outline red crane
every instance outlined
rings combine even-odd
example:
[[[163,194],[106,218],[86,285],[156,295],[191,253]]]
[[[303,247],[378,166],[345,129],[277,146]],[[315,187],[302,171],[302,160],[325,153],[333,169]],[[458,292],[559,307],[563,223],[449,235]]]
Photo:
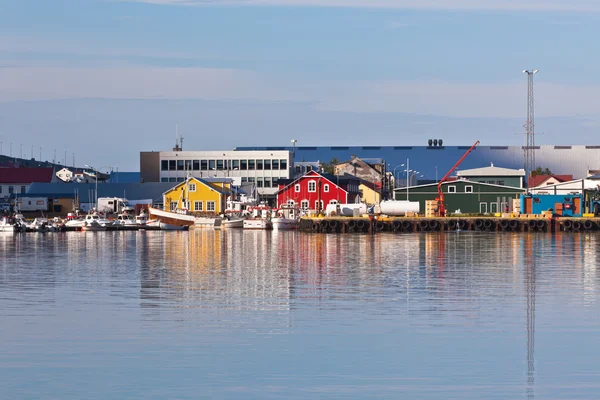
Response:
[[[442,190],[442,185],[452,173],[462,162],[468,155],[480,142],[476,141],[465,153],[447,173],[438,183],[437,189],[438,191],[438,196],[436,199],[438,206],[438,214],[440,217],[444,217],[446,213],[445,205],[444,200],[444,194]]]

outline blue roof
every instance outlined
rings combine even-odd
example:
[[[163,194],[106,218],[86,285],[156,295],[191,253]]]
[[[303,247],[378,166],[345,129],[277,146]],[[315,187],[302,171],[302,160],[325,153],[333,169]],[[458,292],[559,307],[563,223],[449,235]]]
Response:
[[[142,200],[151,199],[154,201],[162,201],[162,194],[174,186],[173,183],[150,182],[146,183],[98,183],[98,197],[117,197],[121,198],[125,197],[129,200]],[[27,192],[27,196],[50,197],[63,197],[71,198],[77,193],[82,203],[94,202],[95,194],[96,184],[58,183],[32,183]]]
[[[109,180],[110,183],[139,183],[141,178],[140,176],[140,172],[111,172]]]

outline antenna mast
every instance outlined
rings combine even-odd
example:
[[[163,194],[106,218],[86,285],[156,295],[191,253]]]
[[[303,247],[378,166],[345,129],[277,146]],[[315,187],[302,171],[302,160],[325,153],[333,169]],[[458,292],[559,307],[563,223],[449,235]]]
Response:
[[[533,70],[526,70],[522,71],[528,75],[527,111],[527,120],[524,126],[526,130],[526,144],[524,148],[524,167],[526,174],[526,178],[528,181],[532,171],[534,171],[536,167],[535,162],[535,140],[534,107],[533,75],[540,71],[537,69]]]

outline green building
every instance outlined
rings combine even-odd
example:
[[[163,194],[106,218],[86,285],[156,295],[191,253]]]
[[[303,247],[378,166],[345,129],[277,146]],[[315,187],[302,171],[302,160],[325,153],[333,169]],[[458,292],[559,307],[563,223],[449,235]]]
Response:
[[[451,214],[455,212],[473,214],[499,213],[513,210],[513,199],[517,198],[525,192],[522,188],[503,185],[485,183],[466,180],[455,180],[442,183],[442,190],[444,194],[447,213]],[[403,188],[394,189],[394,199],[401,200],[419,201],[421,213],[424,213],[426,200],[434,200],[438,195],[436,183]]]
[[[459,179],[464,179],[472,181],[520,188],[524,188],[524,183],[525,173],[524,169],[512,169],[493,166],[493,162],[490,166],[486,167],[471,169],[459,170],[456,174]]]

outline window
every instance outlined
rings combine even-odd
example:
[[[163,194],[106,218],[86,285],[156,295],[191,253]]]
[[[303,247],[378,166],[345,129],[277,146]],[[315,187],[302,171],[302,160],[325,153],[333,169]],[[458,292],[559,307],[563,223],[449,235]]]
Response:
[[[309,166],[306,166],[306,171],[308,172],[313,170],[312,166],[311,165],[307,165]]]
[[[279,161],[280,169],[282,170],[286,170],[287,168],[287,160],[283,159]]]
[[[170,177],[169,179],[168,177],[168,182],[176,182],[177,180],[178,179],[174,177]]]
[[[161,163],[161,170],[165,171],[168,170],[169,166],[169,161],[167,160],[162,160]],[[61,175],[62,177],[62,174]]]
[[[338,204],[338,201],[336,200],[330,200],[329,204],[333,204],[334,205]]]
[[[473,193],[473,186],[471,185],[467,186],[465,186],[465,193]]]
[[[248,160],[248,170],[255,170],[255,160]]]
[[[176,161],[174,160],[169,160],[169,170],[176,170]]]
[[[26,192],[26,186],[21,186],[20,191],[21,194],[25,194]]]
[[[215,210],[215,202],[213,201],[207,201],[207,205],[206,210],[214,212]]]
[[[293,200],[288,200],[287,202],[287,206],[292,207],[296,206],[295,205],[295,201]]]
[[[315,209],[321,209],[322,211],[323,207],[323,200],[320,201],[320,208],[319,205],[319,200],[316,200],[315,203]]]
[[[217,160],[216,165],[217,170],[223,170],[224,168],[224,161],[222,160]]]
[[[264,160],[264,170],[271,170],[271,161],[269,160]]]
[[[201,201],[194,201],[194,211],[203,211],[203,202]]]
[[[216,164],[215,160],[209,160],[209,170],[215,170],[216,166]]]
[[[246,170],[248,169],[247,160],[240,160],[241,165],[240,169],[242,170]]]
[[[308,182],[308,192],[316,192],[316,181],[312,180]]]
[[[249,177],[248,180],[248,182],[253,183],[255,182],[255,178],[253,177]]]
[[[456,186],[448,186],[448,193],[456,193]]]
[[[301,189],[299,188],[301,188],[300,184],[295,184],[295,192],[298,193],[299,193]]]
[[[200,170],[200,160],[193,160],[193,167],[192,165],[193,170],[197,171]]]
[[[14,188],[13,186],[9,186],[8,188],[8,192],[9,194],[13,194],[14,192]]]
[[[296,166],[295,168],[296,174],[300,174],[302,171],[302,170],[301,166]]]
[[[180,178],[177,178],[177,182],[184,182],[185,180],[186,179],[182,177],[178,177]]]
[[[272,160],[272,170],[277,170],[281,169],[279,167],[279,160]]]
[[[241,181],[242,183],[246,183],[248,182],[248,178],[246,177],[242,177]]]
[[[191,183],[190,185],[189,183],[189,191],[192,192],[196,192],[196,184]]]
[[[178,202],[177,201],[174,201],[170,202],[170,211],[174,211],[178,208],[177,207]]]
[[[505,181],[497,181],[497,184],[500,185],[504,186],[505,185]]]
[[[2,185],[0,185],[0,195],[2,192]]]
[[[259,170],[263,170],[263,161],[262,159],[258,159],[257,161],[256,159],[256,169]]]
[[[269,188],[272,187],[272,183],[271,178],[267,177],[265,177],[264,180],[264,186],[265,188]]]
[[[235,170],[239,170],[240,166],[239,164],[239,160],[233,160],[231,161],[232,169]]]
[[[302,200],[301,203],[301,208],[304,209],[308,209],[309,207],[309,201],[307,200]]]
[[[324,192],[329,192],[329,184],[325,184],[323,187]]]
[[[205,171],[208,170],[208,161],[206,160],[201,160],[200,165],[201,163],[201,170]]]
[[[191,170],[192,170],[192,160],[185,160],[184,163],[184,169],[188,171]]]
[[[258,188],[262,188],[264,183],[263,178],[257,178],[256,181],[256,185]]]
[[[176,161],[177,169],[178,170],[183,170],[184,168],[184,161],[182,160],[178,160]]]

